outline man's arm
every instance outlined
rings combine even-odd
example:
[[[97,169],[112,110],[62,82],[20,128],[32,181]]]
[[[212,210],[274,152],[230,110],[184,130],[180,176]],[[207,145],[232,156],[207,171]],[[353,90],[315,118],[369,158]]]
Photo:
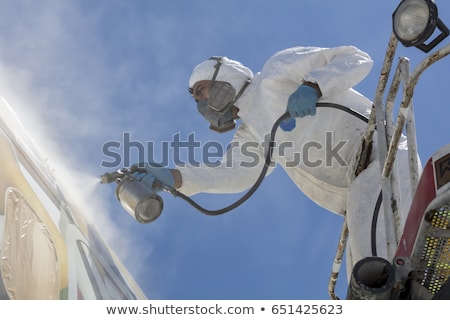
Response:
[[[279,52],[270,58],[265,65],[262,71],[263,76],[278,81],[285,81],[289,79],[292,85],[296,88],[304,83],[314,84],[323,97],[328,97],[353,87],[366,77],[372,68],[373,62],[368,54],[353,46],[343,46],[332,48],[304,47],[296,47],[283,50]]]
[[[307,74],[303,78],[304,81],[317,84],[323,96],[331,96],[354,86],[364,79],[369,73],[374,63],[368,54],[352,46],[346,46],[344,47],[340,47],[328,49],[321,51],[327,62],[325,65],[314,68]]]

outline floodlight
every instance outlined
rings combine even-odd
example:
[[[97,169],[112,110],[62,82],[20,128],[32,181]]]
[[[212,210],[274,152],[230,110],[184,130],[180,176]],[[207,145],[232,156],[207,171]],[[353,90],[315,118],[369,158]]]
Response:
[[[394,33],[398,40],[406,47],[414,46],[425,52],[429,52],[433,48],[449,35],[449,30],[445,25],[438,17],[438,10],[436,5],[433,0],[403,0],[399,5],[393,14],[393,27]],[[442,32],[428,44],[424,44],[432,35],[436,29],[436,27]]]

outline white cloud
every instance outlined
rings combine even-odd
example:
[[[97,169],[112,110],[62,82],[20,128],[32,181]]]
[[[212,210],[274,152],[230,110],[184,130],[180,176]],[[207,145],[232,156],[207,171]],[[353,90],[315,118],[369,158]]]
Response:
[[[117,207],[111,206],[111,199],[115,202],[113,188],[100,186],[98,176],[104,172],[99,166],[99,154],[102,143],[123,130],[119,124],[122,120],[115,117],[114,95],[127,77],[126,72],[117,73],[107,65],[104,49],[96,42],[95,15],[86,16],[75,2],[57,2],[39,3],[32,1],[13,1],[4,6],[0,15],[0,27],[5,30],[0,37],[0,95],[4,97],[14,109],[26,129],[55,170],[56,179],[71,202],[76,203],[94,224],[101,227],[101,233],[123,260],[135,267],[134,272],[139,272],[143,257],[135,254],[135,250],[130,249],[135,243],[133,237],[124,237],[127,233],[127,222],[131,226],[131,219],[126,220],[123,212],[117,213]],[[125,101],[136,93],[129,92],[121,99]],[[151,244],[147,244],[147,250],[151,253]],[[122,215],[114,219],[113,214]]]

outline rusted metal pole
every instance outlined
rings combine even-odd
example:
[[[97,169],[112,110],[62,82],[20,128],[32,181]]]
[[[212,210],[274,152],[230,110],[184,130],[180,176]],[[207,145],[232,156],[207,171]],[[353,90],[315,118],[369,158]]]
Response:
[[[408,83],[406,84],[402,100],[400,106],[400,111],[397,120],[392,138],[390,142],[386,162],[383,168],[382,175],[384,177],[388,177],[391,171],[393,163],[392,159],[394,158],[407,116],[409,111],[408,107],[411,103],[415,87],[420,77],[425,70],[433,64],[446,56],[450,54],[450,44],[449,44],[426,57],[414,70]]]
[[[396,50],[399,42],[392,31],[387,50],[374,101],[378,144],[378,151],[380,167],[382,169],[387,158],[388,146],[386,127],[386,118],[385,109],[383,105],[383,98]],[[388,257],[394,257],[398,241],[396,234],[395,221],[394,221],[392,212],[397,210],[397,205],[396,200],[392,195],[392,187],[390,179],[384,178],[381,175],[381,185],[383,201],[386,243],[386,248]]]
[[[336,285],[339,274],[342,264],[343,257],[345,250],[348,237],[348,228],[346,219],[344,216],[344,221],[339,240],[338,245],[337,251],[333,263],[332,270],[329,281],[328,288],[328,292],[332,300],[340,300],[340,298],[336,295],[335,290]]]

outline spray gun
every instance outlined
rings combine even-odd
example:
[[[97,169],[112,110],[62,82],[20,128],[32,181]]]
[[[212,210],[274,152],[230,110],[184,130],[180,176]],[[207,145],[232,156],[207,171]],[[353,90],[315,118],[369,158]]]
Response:
[[[101,176],[101,183],[105,184],[108,183],[117,182],[116,196],[119,201],[127,212],[138,221],[142,223],[148,223],[154,221],[161,215],[163,207],[163,199],[153,191],[153,190],[137,180],[133,176],[134,170],[124,168],[110,173],[106,173]],[[250,198],[259,187],[267,174],[268,169],[271,165],[273,150],[275,146],[275,135],[278,128],[283,121],[290,118],[289,112],[286,112],[278,118],[271,129],[268,149],[265,158],[264,165],[257,179],[250,189],[236,201],[223,208],[215,210],[210,210],[206,209],[189,197],[172,187],[170,187],[156,180],[153,186],[164,191],[169,193],[175,197],[179,197],[186,201],[193,207],[205,215],[216,216],[230,211],[236,208]],[[344,111],[365,121],[368,121],[364,116],[345,106],[324,102],[326,103],[317,103],[315,107],[322,107],[335,108]]]
[[[109,173],[105,173],[100,178],[100,183],[105,184],[115,182],[117,183],[116,196],[124,209],[135,219],[141,223],[148,223],[154,221],[161,215],[163,208],[163,199],[151,189],[136,179],[133,175],[136,171],[125,168]],[[254,184],[241,198],[229,205],[223,208],[215,210],[210,210],[206,209],[184,194],[173,188],[165,185],[159,181],[156,180],[153,186],[169,193],[176,197],[180,197],[203,214],[213,216],[219,215],[230,211],[239,206],[254,194],[262,182],[270,166],[273,150],[275,144],[274,140],[276,131],[281,122],[290,117],[287,111],[274,124],[271,131],[269,145],[265,160],[265,163],[257,180]]]
[[[116,193],[116,197],[119,201],[124,209],[128,213],[140,223],[148,223],[154,221],[161,215],[163,208],[163,199],[151,189],[144,184],[135,179],[133,176],[134,171],[126,168],[109,173],[102,174],[100,182],[104,184],[115,182],[117,183]],[[160,183],[158,180],[154,183]]]
[[[103,184],[117,182],[116,196],[123,207],[133,218],[142,223],[148,223],[154,221],[161,215],[163,207],[163,201],[161,197],[144,184],[134,178],[132,174],[137,171],[124,168],[110,173],[105,173],[100,177]],[[270,136],[270,140],[263,168],[258,178],[251,188],[241,197],[231,204],[223,208],[215,210],[210,210],[206,209],[189,197],[174,188],[167,186],[156,180],[153,186],[164,191],[169,193],[175,197],[180,197],[203,214],[211,216],[216,216],[230,211],[239,206],[252,196],[262,182],[271,164],[273,149],[275,144],[274,140],[276,131],[281,122],[289,118],[289,113],[286,112],[276,121],[272,128]]]

